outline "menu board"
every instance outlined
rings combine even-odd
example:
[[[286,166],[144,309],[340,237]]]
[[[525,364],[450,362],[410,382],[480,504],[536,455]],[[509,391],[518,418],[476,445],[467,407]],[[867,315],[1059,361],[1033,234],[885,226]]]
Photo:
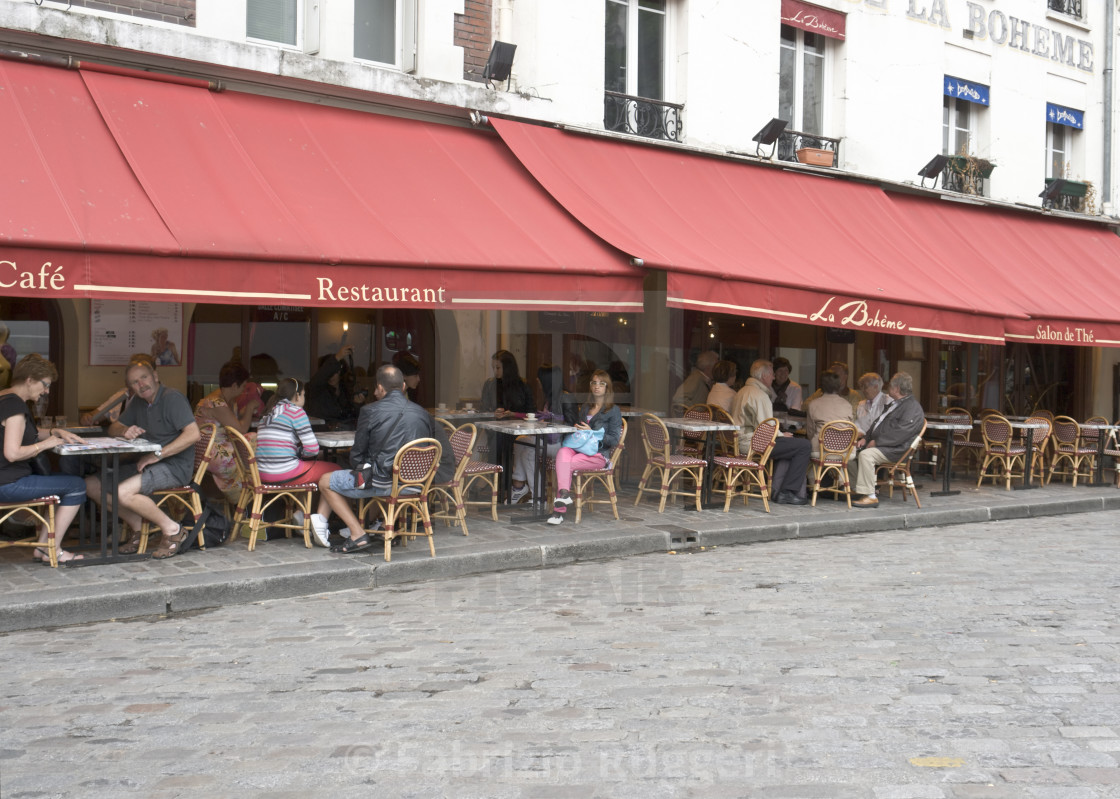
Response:
[[[132,355],[139,352],[148,353],[154,358],[157,366],[178,366],[181,362],[182,305],[178,303],[92,299],[90,309],[90,366],[126,366]]]

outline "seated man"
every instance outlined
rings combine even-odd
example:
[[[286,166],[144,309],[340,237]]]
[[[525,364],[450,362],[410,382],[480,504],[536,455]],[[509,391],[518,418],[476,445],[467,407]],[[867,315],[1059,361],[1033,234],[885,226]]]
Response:
[[[740,453],[745,453],[757,426],[773,414],[771,386],[775,377],[772,362],[765,360],[757,360],[752,364],[749,377],[744,386],[736,395],[732,403],[731,418],[741,429],[739,443]],[[806,476],[810,458],[810,445],[807,440],[793,437],[786,433],[778,436],[770,459],[775,462],[774,485],[770,487],[775,500],[780,504],[807,505]]]
[[[327,473],[320,482],[320,490],[333,511],[341,518],[351,532],[351,539],[331,550],[348,554],[368,549],[375,541],[367,534],[357,535],[364,529],[347,500],[387,495],[391,492],[393,462],[399,449],[410,442],[422,438],[435,438],[442,446],[440,463],[434,482],[445,482],[453,477],[456,464],[450,443],[442,428],[425,409],[406,398],[404,377],[400,369],[391,365],[383,365],[376,372],[375,402],[363,407],[358,418],[354,445],[350,452],[350,468],[360,470],[365,463],[372,467],[371,478],[359,487],[355,481],[355,471],[339,470]],[[327,519],[314,513],[310,519],[317,537],[324,541],[327,536]]]
[[[848,401],[837,395],[842,386],[841,377],[833,371],[825,371],[820,378],[820,387],[823,393],[809,406],[806,422],[806,434],[811,444],[812,453],[814,457],[820,453],[820,431],[828,423],[834,421],[855,422],[855,415]]]
[[[675,392],[672,399],[673,405],[682,405],[686,408],[696,404],[706,403],[708,394],[710,390],[713,369],[719,360],[719,355],[714,351],[708,350],[699,353],[692,370]]]
[[[180,392],[161,385],[157,371],[147,361],[129,364],[125,373],[126,384],[134,398],[109,428],[109,435],[129,440],[142,439],[161,445],[160,453],[144,453],[135,463],[122,464],[116,502],[118,515],[134,531],[129,541],[119,548],[122,553],[136,552],[139,547],[139,531],[144,520],[156,525],[162,533],[161,541],[151,556],[157,559],[172,557],[183,549],[191,530],[183,529],[160,509],[150,495],[155,491],[189,484],[193,476],[195,443],[200,439],[200,431],[189,402]],[[101,488],[99,476],[86,477],[87,496],[99,502]]]
[[[836,361],[830,365],[829,370],[839,375],[841,379],[841,388],[838,392],[838,396],[848,401],[854,413],[862,397],[860,393],[852,390],[848,385],[849,375],[849,370],[847,364],[843,362]],[[813,402],[823,394],[819,387],[809,398],[804,401],[802,408],[807,411],[812,402]]]
[[[913,378],[905,372],[898,372],[891,379],[887,391],[894,401],[878,418],[858,444],[861,449],[856,459],[855,491],[865,497],[852,502],[853,506],[863,508],[878,507],[876,488],[876,468],[879,464],[895,462],[904,455],[924,426],[924,412],[920,404],[913,396]]]

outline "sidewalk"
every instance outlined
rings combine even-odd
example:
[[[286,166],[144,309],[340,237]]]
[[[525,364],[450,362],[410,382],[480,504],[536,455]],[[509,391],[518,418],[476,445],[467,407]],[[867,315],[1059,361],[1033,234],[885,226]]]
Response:
[[[174,613],[280,598],[516,569],[543,568],[577,561],[785,539],[881,531],[1120,509],[1120,492],[1111,487],[1091,488],[1059,484],[1027,491],[1008,491],[964,480],[953,481],[961,495],[932,498],[929,491],[940,489],[940,479],[921,478],[921,510],[897,492],[893,500],[882,497],[879,509],[861,510],[822,497],[816,508],[773,505],[768,515],[756,499],[745,509],[737,502],[727,515],[718,509],[699,512],[681,510],[679,501],[658,515],[652,498],[634,507],[634,488],[624,489],[619,496],[620,521],[614,521],[607,508],[584,514],[580,526],[568,521],[558,527],[542,523],[510,524],[511,515],[524,517],[528,507],[500,508],[498,523],[472,509],[468,517],[470,536],[435,522],[436,558],[429,557],[427,543],[423,538],[393,550],[392,561],[385,564],[381,548],[350,556],[333,555],[323,548],[306,549],[298,539],[262,542],[250,553],[244,538],[208,552],[191,551],[166,561],[146,560],[112,565],[51,569],[32,562],[29,548],[0,549],[0,632]]]

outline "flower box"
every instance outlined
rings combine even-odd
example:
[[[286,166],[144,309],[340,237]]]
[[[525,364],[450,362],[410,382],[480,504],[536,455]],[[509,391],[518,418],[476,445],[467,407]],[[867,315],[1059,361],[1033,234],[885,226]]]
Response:
[[[826,167],[833,167],[834,163],[835,155],[833,151],[819,148],[806,148],[797,149],[796,154],[798,162],[810,165]]]

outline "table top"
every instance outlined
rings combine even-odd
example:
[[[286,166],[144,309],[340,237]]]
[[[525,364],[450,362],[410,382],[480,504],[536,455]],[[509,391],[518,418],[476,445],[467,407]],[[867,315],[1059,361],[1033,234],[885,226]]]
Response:
[[[963,414],[940,414],[926,413],[924,419],[936,421],[945,421],[961,419],[965,418]]]
[[[1120,429],[1120,425],[1107,423],[1079,423],[1080,427],[1085,429],[1100,430],[1115,430]]]
[[[727,431],[732,431],[740,429],[737,425],[724,422],[708,421],[679,417],[673,417],[671,418],[663,418],[662,421],[667,427],[682,430],[688,432]]]
[[[1014,429],[1044,429],[1048,424],[1044,422],[1037,422],[1015,421],[1008,418],[1008,424]],[[984,420],[982,419],[978,419],[973,422],[974,426],[978,427],[982,425]]]
[[[627,417],[636,417],[648,414],[658,417],[664,417],[666,416],[665,412],[637,407],[631,407],[619,406],[622,416]]]
[[[315,433],[316,438],[321,447],[330,448],[348,448],[354,445],[356,435],[355,431],[325,431]]]
[[[564,423],[554,422],[532,421],[517,419],[508,419],[504,420],[481,421],[476,425],[480,428],[515,435],[543,435],[575,432],[578,428]]]
[[[965,422],[941,421],[931,420],[927,417],[926,429],[941,430],[966,431],[971,429],[973,426]]]
[[[141,439],[130,440],[115,438],[100,438],[85,444],[60,444],[53,448],[56,453],[63,455],[102,454],[114,452],[123,453],[161,452],[161,445]]]
[[[104,435],[105,431],[101,426],[94,425],[90,426],[68,426],[64,428],[69,432],[82,437],[89,436],[100,436]]]
[[[449,421],[483,421],[496,419],[494,411],[483,411],[476,409],[436,409],[428,409],[430,414],[435,417],[445,419]]]

